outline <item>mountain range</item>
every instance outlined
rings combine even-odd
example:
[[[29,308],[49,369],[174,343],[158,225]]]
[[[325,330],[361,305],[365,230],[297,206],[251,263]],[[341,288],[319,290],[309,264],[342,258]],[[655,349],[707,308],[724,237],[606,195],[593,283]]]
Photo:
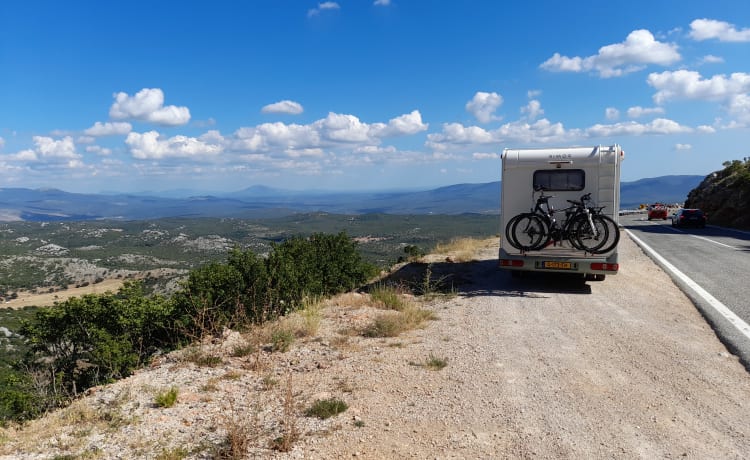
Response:
[[[253,218],[276,217],[302,212],[323,212],[345,214],[383,213],[390,214],[458,214],[467,213],[500,214],[501,182],[476,184],[459,184],[421,191],[362,192],[301,192],[255,186],[231,193],[181,197],[150,194],[82,194],[53,189],[0,188],[0,221],[49,221],[105,219],[144,220],[168,217],[224,217]],[[656,177],[621,183],[621,209],[635,208],[640,204],[653,202],[682,203],[688,195],[705,177],[696,175],[677,175]]]

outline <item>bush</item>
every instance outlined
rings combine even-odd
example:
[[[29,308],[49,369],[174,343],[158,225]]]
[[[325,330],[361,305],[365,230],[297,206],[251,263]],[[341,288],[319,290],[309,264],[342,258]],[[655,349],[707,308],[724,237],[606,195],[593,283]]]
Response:
[[[55,376],[47,381],[50,393],[56,395],[74,395],[90,387],[120,379],[131,374],[136,368],[141,367],[156,350],[173,347],[174,339],[171,329],[172,308],[166,300],[160,297],[145,298],[140,283],[126,283],[116,294],[88,295],[69,299],[52,308],[41,309],[36,314],[33,321],[25,323],[21,333],[28,338],[31,351],[25,362],[33,370],[40,371],[40,375]]]

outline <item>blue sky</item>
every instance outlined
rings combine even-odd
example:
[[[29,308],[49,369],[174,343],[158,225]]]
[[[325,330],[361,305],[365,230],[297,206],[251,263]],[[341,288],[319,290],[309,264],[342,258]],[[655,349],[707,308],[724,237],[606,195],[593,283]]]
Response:
[[[707,174],[722,167],[722,162],[750,156],[750,5],[747,1],[531,1],[527,2],[400,0],[131,1],[126,2],[10,0],[0,6],[0,187],[51,187],[77,192],[168,190],[233,191],[256,185],[292,189],[371,190],[419,188],[500,180],[500,154],[504,148],[621,144],[626,152],[621,178],[626,181],[671,174]]]

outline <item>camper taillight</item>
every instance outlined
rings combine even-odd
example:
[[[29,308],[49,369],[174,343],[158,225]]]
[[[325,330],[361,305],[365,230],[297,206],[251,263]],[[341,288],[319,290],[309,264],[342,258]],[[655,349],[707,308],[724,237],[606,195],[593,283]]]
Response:
[[[592,263],[591,265],[591,269],[593,270],[610,271],[615,271],[615,272],[619,270],[619,264],[615,263]]]
[[[513,259],[500,259],[500,261],[499,265],[503,267],[523,267],[524,263],[524,261],[523,260]]]

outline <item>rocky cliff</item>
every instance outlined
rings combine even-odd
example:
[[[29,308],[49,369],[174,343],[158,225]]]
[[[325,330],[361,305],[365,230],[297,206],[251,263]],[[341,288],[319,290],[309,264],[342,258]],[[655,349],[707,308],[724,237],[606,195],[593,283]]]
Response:
[[[724,163],[725,169],[710,174],[694,189],[689,193],[684,206],[688,208],[699,208],[708,214],[708,223],[723,226],[744,229],[750,229],[750,157],[743,160],[736,160]]]

